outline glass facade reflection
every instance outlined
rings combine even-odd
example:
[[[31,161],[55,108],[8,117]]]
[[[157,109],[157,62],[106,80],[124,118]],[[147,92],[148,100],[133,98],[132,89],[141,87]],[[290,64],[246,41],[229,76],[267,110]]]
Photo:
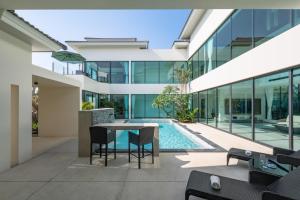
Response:
[[[105,107],[104,102],[108,100],[108,95],[106,94],[100,94],[84,90],[82,92],[82,102],[91,102],[94,106],[95,109]]]
[[[239,9],[232,13],[224,22],[189,59],[188,62],[191,66],[192,72],[192,78],[194,79],[237,57],[238,56],[280,34],[294,26],[300,23],[300,10],[282,9]]]
[[[292,93],[293,99],[293,140],[293,146],[295,150],[299,150],[300,148],[300,69],[296,69],[294,70],[293,71],[293,95]]]
[[[218,110],[217,109],[217,90],[215,89],[209,89],[207,93],[207,124],[211,126],[216,126],[216,119]]]
[[[217,108],[218,112],[217,117],[217,126],[218,128],[226,131],[230,131],[230,111],[229,113],[230,108],[229,103],[230,105],[230,86],[226,85],[228,86],[219,87],[217,90],[217,95],[218,93],[217,100]]]

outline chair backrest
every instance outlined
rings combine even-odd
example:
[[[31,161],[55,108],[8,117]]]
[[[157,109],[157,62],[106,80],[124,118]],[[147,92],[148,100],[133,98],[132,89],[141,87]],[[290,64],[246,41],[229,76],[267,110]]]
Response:
[[[272,192],[279,194],[282,196],[288,197],[292,199],[299,199],[300,195],[300,168],[296,168],[296,169],[292,171],[285,176],[276,181],[268,186],[268,189]]]
[[[140,140],[140,144],[148,144],[153,142],[154,134],[154,127],[147,127],[140,129],[140,134],[139,132]]]
[[[95,126],[93,126],[89,128],[90,132],[90,139],[92,143],[106,143],[107,141],[107,128]]]

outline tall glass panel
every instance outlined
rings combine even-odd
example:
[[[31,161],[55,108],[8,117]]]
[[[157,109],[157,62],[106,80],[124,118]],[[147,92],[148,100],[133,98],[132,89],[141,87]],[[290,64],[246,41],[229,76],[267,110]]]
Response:
[[[99,107],[101,108],[110,107],[108,105],[109,99],[107,94],[99,94]]]
[[[231,59],[231,22],[230,18],[218,29],[217,34],[217,40],[216,44],[217,52],[217,67],[227,62]]]
[[[192,78],[194,79],[198,77],[199,77],[199,64],[198,59],[199,61],[198,54],[198,50],[192,57]]]
[[[293,10],[293,16],[294,20],[293,24],[296,25],[300,24],[300,10]]]
[[[174,62],[168,61],[163,61],[159,63],[159,67],[160,71],[159,73],[160,77],[160,81],[158,82],[165,84],[169,83],[173,83],[174,74],[173,73]]]
[[[128,67],[129,63],[128,62],[124,62],[112,61],[111,64],[111,83],[128,83]]]
[[[207,104],[208,108],[208,116],[207,114],[208,120],[208,125],[215,126],[216,126],[216,122],[217,112],[217,90],[215,89],[212,89],[208,90]]]
[[[227,86],[219,87],[217,90],[218,97],[217,98],[218,109],[216,110],[218,111],[217,118],[217,126],[218,128],[226,131],[230,131],[230,113],[229,109],[230,91],[230,87],[228,84]]]
[[[300,69],[295,69],[293,72],[293,113],[293,140],[294,150],[299,150],[300,148]]]
[[[251,49],[252,47],[253,22],[252,11],[253,10],[247,9],[243,10],[240,10],[234,13],[231,20],[232,24],[232,58],[234,58],[238,56]]]
[[[192,108],[193,110],[197,108],[198,110],[195,121],[199,121],[199,96],[198,92],[194,93],[192,95]]]
[[[252,106],[252,80],[249,80],[241,82],[233,84],[232,85],[232,98],[231,102],[232,114],[232,133],[237,134],[237,135],[251,139],[252,137],[252,126],[251,122]],[[227,112],[229,115],[229,100],[227,100]],[[259,105],[261,101],[258,97],[255,101]],[[259,110],[258,108],[256,114],[260,114]]]
[[[199,76],[204,75],[202,74],[208,73],[204,70],[206,70],[205,67],[205,58],[204,60],[205,52],[205,48],[203,46],[198,50],[199,60]]]
[[[206,43],[204,47],[205,55],[204,53],[205,65],[205,71],[208,72],[216,68],[216,34],[215,34],[210,37],[210,38]]]
[[[132,94],[131,101],[131,106],[132,114],[132,118],[144,118],[145,114],[145,104],[144,106],[145,100],[145,95],[141,94],[134,94],[133,96]]]
[[[98,81],[102,82],[106,82],[110,83],[111,79],[110,74],[110,62],[104,61],[99,61],[98,63],[97,61],[98,69],[97,75],[98,77]]]
[[[128,106],[129,108],[128,99],[128,95],[120,94],[112,94],[114,95],[110,95],[111,102],[113,103],[115,115],[116,119],[127,119],[128,117]]]
[[[132,70],[132,76],[131,74],[132,79],[132,83],[145,83],[145,63],[142,61],[133,61],[135,62],[131,62]]]
[[[256,140],[276,147],[289,148],[288,122],[288,87],[289,85],[288,72],[280,73],[256,79],[255,80],[255,136]]]
[[[199,92],[199,116],[200,114],[199,118],[199,121],[203,123],[207,123],[207,91],[201,91],[203,92]]]
[[[159,118],[159,109],[154,108],[152,105],[153,101],[158,95],[154,94],[146,94],[145,97],[145,117],[148,118]]]
[[[254,34],[255,46],[257,46],[278,35],[292,27],[291,26],[291,10],[279,9],[255,9],[254,12]]]
[[[174,63],[174,83],[178,83],[179,82],[176,74],[176,70],[179,69],[188,69],[188,62],[189,62],[191,61],[186,62],[182,61],[178,61]]]
[[[159,83],[159,62],[153,61],[148,61],[150,62],[145,62],[145,83]]]
[[[98,74],[98,67],[96,62],[85,62],[85,72],[89,78],[90,77],[92,79],[97,81],[98,79],[97,72]]]

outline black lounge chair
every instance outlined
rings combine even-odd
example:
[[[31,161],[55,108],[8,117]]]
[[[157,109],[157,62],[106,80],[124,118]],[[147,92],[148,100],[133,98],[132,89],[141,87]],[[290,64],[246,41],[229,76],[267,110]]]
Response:
[[[300,200],[300,168],[298,168],[281,178],[276,177],[266,174],[248,174],[257,177],[256,179],[252,179],[251,183],[244,181],[237,180],[225,177],[220,177],[221,189],[217,190],[212,189],[210,182],[210,178],[211,174],[206,173],[197,171],[192,171],[189,177],[186,189],[185,196],[185,200],[188,200],[191,195],[194,196],[210,200]],[[251,173],[257,173],[255,172],[248,172]]]
[[[276,147],[273,148],[273,155],[265,154],[268,157],[272,157],[282,164],[289,164],[296,167],[300,166],[300,150],[298,151],[294,151]],[[259,156],[259,154],[263,154],[265,153],[251,151],[253,152],[252,153],[251,155],[246,155],[245,150],[236,148],[232,148],[228,151],[227,158],[227,165],[228,165],[230,158],[235,158],[241,160],[248,161],[254,157],[255,156]]]

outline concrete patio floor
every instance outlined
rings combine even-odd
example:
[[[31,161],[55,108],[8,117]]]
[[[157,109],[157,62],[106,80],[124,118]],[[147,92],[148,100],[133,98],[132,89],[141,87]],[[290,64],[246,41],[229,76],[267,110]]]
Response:
[[[103,167],[103,160],[95,157],[93,165],[89,165],[89,158],[79,158],[77,155],[77,147],[78,143],[77,139],[70,139],[64,143],[59,145],[28,161],[0,174],[0,200],[48,200],[52,199],[59,200],[64,200],[68,199],[77,200],[85,199],[86,200],[98,199],[105,200],[142,200],[146,199],[161,200],[180,200],[184,199],[185,186],[190,172],[193,170],[198,170],[242,180],[248,181],[248,170],[247,163],[241,162],[237,163],[237,160],[232,159],[229,167],[225,166],[226,160],[226,152],[201,152],[179,153],[161,153],[159,158],[156,159],[154,165],[151,164],[151,159],[144,159],[141,170],[137,169],[137,162],[134,158],[132,163],[128,163],[127,154],[117,154],[117,160],[110,159],[108,163],[108,167]],[[213,129],[199,125],[188,125],[188,128],[199,131],[201,136],[211,140],[227,150],[232,146],[248,148],[254,150],[268,151],[270,149],[249,141],[227,134],[220,133]],[[205,127],[205,133],[202,131]]]

